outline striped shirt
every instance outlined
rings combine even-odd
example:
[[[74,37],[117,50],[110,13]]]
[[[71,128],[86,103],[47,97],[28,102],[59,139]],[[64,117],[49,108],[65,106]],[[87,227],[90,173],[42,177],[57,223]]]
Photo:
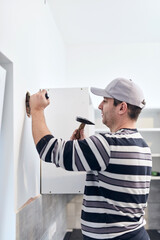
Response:
[[[148,146],[137,129],[121,129],[115,133],[97,134],[83,140],[65,141],[55,138],[51,135],[48,135],[42,138],[37,145],[37,149],[41,159],[47,162],[51,162],[58,166],[70,171],[87,171],[85,188],[83,200],[81,220],[82,230],[83,235],[87,236],[93,239],[112,239],[122,235],[136,230],[145,225],[144,215],[148,197],[151,177],[151,173],[152,161],[150,148]]]

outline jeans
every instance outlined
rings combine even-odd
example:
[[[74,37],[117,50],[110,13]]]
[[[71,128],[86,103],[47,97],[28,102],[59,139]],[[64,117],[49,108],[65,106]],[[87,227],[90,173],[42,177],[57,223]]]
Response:
[[[150,238],[147,232],[144,227],[143,227],[139,229],[130,233],[127,233],[115,238],[109,239],[107,240],[150,240]],[[94,239],[83,235],[83,240],[100,240],[98,239]],[[106,240],[108,239],[103,239]]]

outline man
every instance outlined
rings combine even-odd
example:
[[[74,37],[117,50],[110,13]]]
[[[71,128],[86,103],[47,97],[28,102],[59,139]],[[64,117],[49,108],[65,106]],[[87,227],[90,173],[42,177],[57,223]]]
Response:
[[[144,96],[141,90],[133,81],[121,78],[114,79],[105,89],[91,88],[92,93],[103,97],[103,101],[100,103],[99,108],[102,113],[102,120],[104,124],[110,128],[110,132],[103,134],[97,134],[84,139],[83,132],[81,132],[81,140],[74,140],[76,131],[72,135],[71,140],[66,142],[53,136],[48,129],[45,122],[44,111],[49,102],[45,97],[46,90],[31,96],[30,103],[32,117],[33,137],[39,153],[42,160],[53,163],[58,166],[70,171],[86,171],[87,173],[82,210],[82,232],[84,240],[104,239],[120,240],[124,239],[129,240],[149,240],[149,237],[144,228],[145,223],[144,216],[144,211],[146,207],[148,198],[151,175],[151,153],[148,146],[136,128],[136,121],[141,111],[145,104]]]

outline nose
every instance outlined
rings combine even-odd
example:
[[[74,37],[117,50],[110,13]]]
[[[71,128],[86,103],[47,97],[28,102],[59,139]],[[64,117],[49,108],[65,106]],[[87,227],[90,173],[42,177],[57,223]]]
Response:
[[[101,111],[103,107],[103,102],[101,102],[98,107]]]

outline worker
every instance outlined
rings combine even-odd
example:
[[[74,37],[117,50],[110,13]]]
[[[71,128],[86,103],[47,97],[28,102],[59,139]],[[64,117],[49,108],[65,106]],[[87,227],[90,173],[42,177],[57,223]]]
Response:
[[[82,139],[78,140],[75,139],[76,129],[68,142],[62,139],[58,139],[52,135],[47,126],[45,121],[44,110],[49,104],[49,99],[44,98],[47,91],[43,90],[31,96],[30,101],[33,137],[36,145],[37,150],[42,160],[52,163],[69,171],[84,171],[87,173],[86,178],[81,217],[81,221],[83,240],[148,240],[150,239],[144,226],[146,222],[144,218],[150,186],[152,161],[150,149],[136,127],[136,123],[140,113],[145,105],[145,101],[143,93],[139,86],[129,79],[121,78],[116,78],[108,84],[105,89],[91,88],[92,93],[102,97],[102,101],[99,106],[102,116],[102,121],[110,130],[109,132],[96,134],[85,139],[83,129],[80,134]]]

